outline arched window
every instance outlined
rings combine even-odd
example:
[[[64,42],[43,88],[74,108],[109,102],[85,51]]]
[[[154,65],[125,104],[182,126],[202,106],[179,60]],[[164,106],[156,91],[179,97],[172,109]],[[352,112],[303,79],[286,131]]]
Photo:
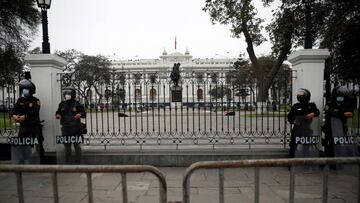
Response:
[[[153,101],[156,99],[157,93],[156,89],[152,88],[150,91],[150,100]]]
[[[119,89],[118,92],[118,96],[121,101],[125,101],[126,93],[127,92],[123,89]]]
[[[86,93],[87,99],[90,100],[92,99],[92,90],[90,89],[88,89]]]
[[[135,100],[140,100],[141,98],[141,89],[135,89]]]
[[[197,92],[197,98],[198,100],[202,100],[203,98],[203,89],[198,89]]]

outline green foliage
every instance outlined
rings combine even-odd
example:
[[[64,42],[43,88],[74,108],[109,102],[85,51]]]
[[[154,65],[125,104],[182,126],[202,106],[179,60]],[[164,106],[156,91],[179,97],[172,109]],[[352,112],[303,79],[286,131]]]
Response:
[[[13,79],[16,72],[22,71],[23,63],[22,57],[27,49],[29,44],[30,38],[36,32],[38,23],[40,22],[40,16],[38,11],[35,6],[35,1],[31,0],[1,0],[0,3],[0,68],[0,83],[4,84],[5,83],[13,82]]]
[[[254,6],[252,0],[206,0],[205,6],[203,8],[204,11],[209,13],[210,18],[213,23],[217,22],[221,24],[228,24],[232,26],[231,31],[236,38],[245,37],[245,41],[247,45],[247,51],[251,64],[251,69],[253,76],[257,78],[256,82],[262,84],[258,90],[258,95],[256,98],[260,101],[266,101],[267,97],[267,93],[282,64],[290,50],[292,46],[291,41],[296,26],[294,26],[294,16],[291,12],[291,7],[287,8],[286,12],[278,12],[272,24],[272,29],[268,29],[273,42],[278,43],[274,47],[274,56],[277,58],[275,62],[268,73],[264,75],[264,70],[265,66],[259,62],[254,50],[254,46],[258,46],[265,41],[265,39],[261,32],[265,26],[263,24],[264,20],[256,16],[257,10]],[[268,0],[264,0],[264,6],[267,6],[274,1]],[[278,32],[271,33],[276,27]],[[281,23],[275,23],[277,22],[283,22]]]
[[[209,93],[213,99],[220,99],[225,97],[226,95],[226,98],[231,98],[231,89],[229,87],[222,85],[221,86],[217,86],[210,90]]]
[[[54,53],[64,58],[68,61],[65,71],[67,73],[70,75],[70,83],[64,85],[75,88],[81,97],[85,98],[85,103],[89,103],[87,96],[92,96],[87,94],[89,89],[94,89],[96,94],[98,95],[99,103],[104,95],[98,88],[103,85],[108,85],[114,77],[111,76],[116,74],[110,70],[111,63],[106,57],[101,55],[93,56],[83,54],[75,49],[63,51],[57,51]],[[117,74],[118,77],[122,77],[121,74]]]
[[[355,127],[359,128],[360,126],[360,119],[359,121],[360,117],[360,115],[359,111],[360,113],[359,109],[355,109],[353,113],[353,116],[351,120],[352,120],[351,123],[353,126],[354,127]]]
[[[94,88],[95,91],[99,97],[100,102],[104,94],[97,88],[103,85],[110,84],[111,75],[110,70],[110,61],[105,57],[100,55],[94,56],[85,55],[81,55],[78,62],[74,65],[73,79],[73,83],[75,88],[85,97],[85,91],[90,88]]]
[[[85,81],[88,85],[89,87],[97,83],[106,84],[108,84],[110,79],[110,61],[105,57],[100,55],[94,56],[85,55],[81,55],[78,63],[74,66],[76,76],[75,78],[80,81]]]
[[[329,0],[323,3],[323,10],[327,11],[324,16],[320,34],[321,39],[321,47],[329,48],[331,53],[331,59],[330,57],[331,66],[327,68],[333,69],[330,72],[336,72],[342,75],[343,78],[348,79],[355,79],[360,77],[360,5],[360,1],[356,0],[339,1],[335,0]]]
[[[23,65],[23,63],[21,59],[12,47],[7,47],[4,49],[0,48],[0,86],[4,85],[5,84],[10,84],[14,82],[15,74],[21,71],[22,71]]]
[[[360,1],[356,0],[349,0],[345,1],[333,0],[320,1],[316,0],[284,0],[280,1],[266,0],[262,0],[264,7],[274,3],[279,4],[278,8],[273,10],[273,17],[271,23],[267,25],[263,25],[263,20],[255,16],[257,11],[253,4],[254,0],[206,0],[203,10],[209,13],[212,22],[216,23],[231,25],[231,31],[235,37],[244,36],[248,46],[247,49],[248,54],[255,71],[262,72],[262,67],[258,65],[258,60],[254,51],[253,47],[261,44],[265,40],[260,32],[262,28],[266,28],[273,46],[273,54],[276,58],[276,62],[267,75],[265,75],[266,80],[262,81],[264,88],[258,92],[266,93],[282,64],[293,47],[295,48],[303,45],[305,33],[305,3],[308,2],[311,6],[311,22],[312,28],[310,33],[313,38],[313,45],[320,45],[320,48],[328,48],[331,54],[329,71],[341,74],[344,79],[348,78],[352,79],[359,78],[360,74]]]
[[[41,54],[42,52],[40,47],[37,47],[33,49],[28,52],[30,54]]]
[[[231,31],[236,38],[240,38],[241,34],[247,34],[251,36],[252,41],[255,45],[259,45],[266,40],[261,33],[261,29],[263,28],[262,23],[264,20],[256,17],[257,12],[256,8],[252,5],[251,0],[239,0],[241,1],[233,0],[206,0],[205,6],[203,8],[204,11],[209,13],[212,23],[229,24],[232,26]]]
[[[83,55],[84,54],[74,49],[68,49],[70,50],[61,51],[57,50],[56,49],[55,54],[63,58],[68,62],[65,68],[65,71],[68,72],[73,72],[75,68],[75,66],[78,62],[80,59],[81,55]]]
[[[6,129],[8,129],[12,127],[11,124],[9,116],[7,115],[4,117],[2,114],[0,117],[0,129],[8,128]]]
[[[239,58],[234,64],[233,66],[234,70],[229,72],[226,76],[226,82],[232,86],[234,87],[235,95],[244,98],[249,95],[249,90],[253,88],[255,81],[251,67],[248,61],[243,59],[244,58]]]

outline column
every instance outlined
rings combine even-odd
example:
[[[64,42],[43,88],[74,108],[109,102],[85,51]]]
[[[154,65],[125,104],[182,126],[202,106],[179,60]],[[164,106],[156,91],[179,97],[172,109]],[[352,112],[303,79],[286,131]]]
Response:
[[[331,55],[327,49],[302,49],[304,50],[299,50],[291,54],[288,58],[292,65],[293,74],[292,99],[293,103],[297,102],[296,94],[299,89],[302,88],[308,89],[311,93],[311,102],[314,102],[320,111],[319,119],[314,119],[312,126],[314,131],[314,135],[321,135],[321,130],[322,112],[324,108],[323,100],[324,98],[324,77],[325,59]]]
[[[57,109],[58,105],[61,100],[60,83],[58,74],[62,72],[66,63],[66,60],[56,55],[50,54],[30,54],[25,57],[25,61],[30,64],[31,71],[32,81],[36,86],[36,92],[34,96],[38,98],[41,102],[40,115],[40,119],[45,121],[43,124],[44,148],[46,152],[56,152],[55,136],[60,134],[60,129],[59,122],[55,118],[55,112]]]

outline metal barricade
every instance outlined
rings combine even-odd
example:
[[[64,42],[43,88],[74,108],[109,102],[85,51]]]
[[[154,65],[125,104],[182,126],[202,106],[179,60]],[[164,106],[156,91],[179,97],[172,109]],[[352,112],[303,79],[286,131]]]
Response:
[[[122,183],[122,194],[123,202],[126,203],[128,202],[127,188],[127,184],[126,173],[135,173],[148,172],[154,174],[158,178],[160,186],[160,196],[159,203],[167,203],[167,187],[164,173],[158,169],[152,166],[146,165],[108,165],[110,166],[102,165],[0,165],[0,172],[4,172],[15,173],[17,181],[17,190],[20,203],[24,203],[24,198],[22,178],[22,173],[26,172],[41,173],[52,173],[52,180],[54,200],[55,203],[59,203],[58,188],[58,182],[57,173],[85,173],[87,178],[87,185],[88,199],[89,203],[93,203],[92,178],[92,173],[121,173]]]
[[[217,161],[211,161],[197,162],[188,167],[185,173],[182,184],[183,192],[183,203],[190,203],[190,178],[192,174],[195,170],[202,169],[219,169],[219,203],[224,203],[224,168],[237,168],[254,167],[254,180],[255,184],[254,193],[254,202],[257,203],[259,202],[259,188],[260,167],[290,167],[290,183],[289,202],[294,203],[295,176],[294,174],[295,170],[295,166],[324,166],[323,181],[323,189],[322,198],[324,203],[328,202],[328,169],[329,165],[342,164],[358,164],[358,202],[360,202],[360,157],[352,158],[343,158],[305,158],[283,159],[272,159],[250,160]]]

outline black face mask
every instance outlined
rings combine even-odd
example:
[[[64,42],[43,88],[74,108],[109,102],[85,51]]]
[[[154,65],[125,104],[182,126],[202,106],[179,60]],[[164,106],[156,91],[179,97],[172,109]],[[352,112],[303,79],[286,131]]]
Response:
[[[297,98],[300,103],[307,103],[310,101],[305,97],[299,97]]]

